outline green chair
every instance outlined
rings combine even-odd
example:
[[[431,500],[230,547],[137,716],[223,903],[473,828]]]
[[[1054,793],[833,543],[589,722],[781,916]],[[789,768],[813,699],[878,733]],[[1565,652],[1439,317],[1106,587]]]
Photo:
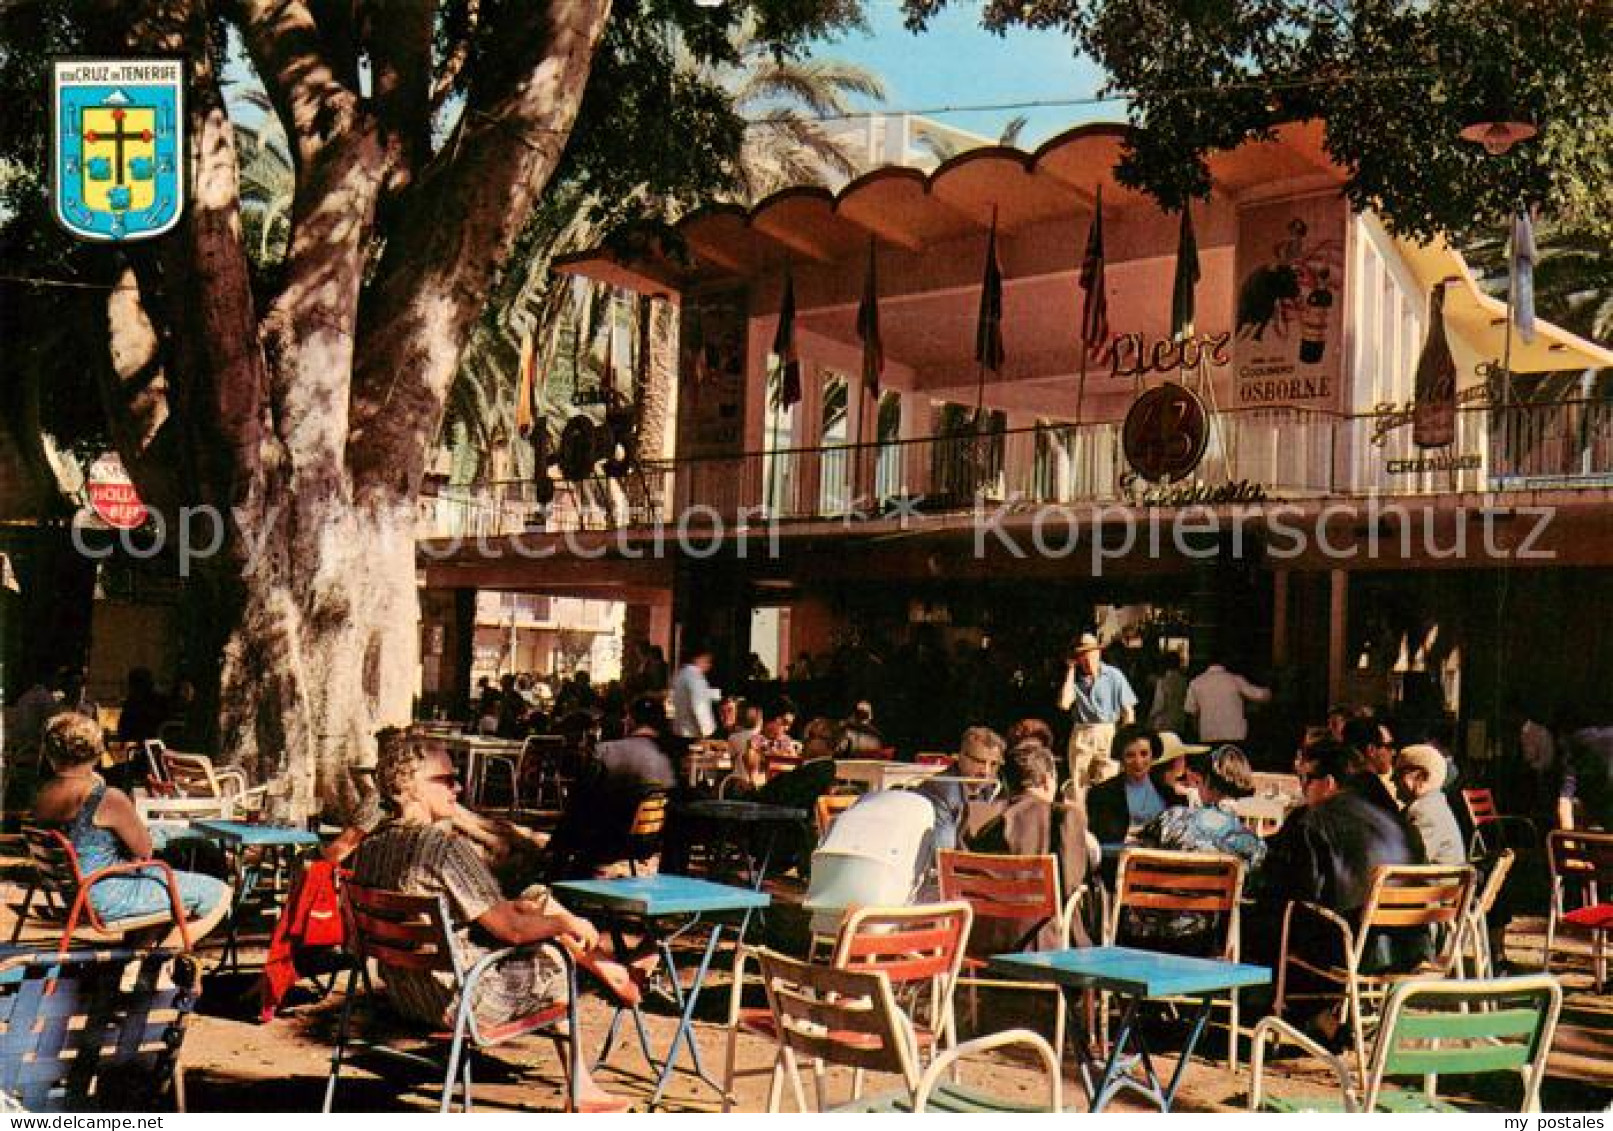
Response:
[[[773,1019],[777,1049],[767,1106],[768,1113],[778,1112],[786,1072],[799,1102],[803,1095],[799,1066],[802,1058],[812,1063],[818,1111],[896,1113],[979,1113],[1060,1112],[1063,1088],[1056,1055],[1046,1040],[1029,1030],[1011,1030],[972,1040],[938,1053],[921,1073],[919,1043],[912,1024],[897,1004],[889,975],[883,970],[850,970],[805,963],[764,949],[756,953]],[[1047,1104],[1027,1107],[949,1080],[960,1060],[1009,1046],[1029,1047],[1047,1074]],[[827,1066],[895,1074],[901,1081],[901,1087],[833,1107],[828,1100]]]
[[[1278,1017],[1267,1017],[1253,1030],[1251,1110],[1298,1112],[1450,1112],[1464,1110],[1438,1100],[1436,1089],[1439,1076],[1517,1072],[1523,1081],[1522,1096],[1516,1112],[1539,1112],[1539,1091],[1562,1003],[1562,990],[1556,978],[1539,974],[1518,977],[1467,981],[1404,982],[1394,987],[1388,996],[1368,1072],[1360,1089],[1355,1088],[1348,1064]],[[1265,1096],[1264,1073],[1267,1040],[1272,1038],[1297,1044],[1309,1054],[1327,1063],[1338,1080],[1340,1095],[1282,1098]],[[1386,1078],[1423,1077],[1422,1091],[1385,1086]]]

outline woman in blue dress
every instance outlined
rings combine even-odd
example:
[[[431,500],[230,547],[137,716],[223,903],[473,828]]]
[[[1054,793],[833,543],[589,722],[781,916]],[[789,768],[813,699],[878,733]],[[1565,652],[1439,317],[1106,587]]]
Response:
[[[109,787],[95,770],[105,749],[101,727],[92,719],[70,712],[57,715],[47,723],[43,738],[44,751],[54,773],[36,794],[33,817],[36,824],[62,832],[72,844],[83,876],[114,865],[152,857],[152,836],[126,792]],[[88,898],[97,915],[111,927],[121,920],[158,914],[171,909],[169,889],[162,869],[150,867],[143,870],[104,878],[92,887]],[[211,876],[177,870],[173,871],[193,944],[216,927],[230,906],[230,886]],[[177,925],[163,945],[180,945]]]

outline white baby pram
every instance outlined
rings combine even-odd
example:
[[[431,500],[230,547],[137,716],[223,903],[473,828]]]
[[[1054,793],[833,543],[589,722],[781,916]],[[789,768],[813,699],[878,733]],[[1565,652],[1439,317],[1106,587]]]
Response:
[[[810,886],[804,906],[810,913],[813,939],[833,939],[846,909],[856,906],[901,906],[910,903],[930,872],[934,853],[935,808],[930,801],[914,793],[898,789],[867,793],[838,817],[812,855]]]

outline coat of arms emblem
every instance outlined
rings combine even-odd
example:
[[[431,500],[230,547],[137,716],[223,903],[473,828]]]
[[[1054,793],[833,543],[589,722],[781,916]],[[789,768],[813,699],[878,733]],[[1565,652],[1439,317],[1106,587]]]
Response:
[[[184,204],[184,121],[182,111],[183,65],[179,59],[74,59],[54,62],[52,90],[54,177],[53,203],[57,220],[76,237],[98,241],[130,241],[160,235],[177,224]]]

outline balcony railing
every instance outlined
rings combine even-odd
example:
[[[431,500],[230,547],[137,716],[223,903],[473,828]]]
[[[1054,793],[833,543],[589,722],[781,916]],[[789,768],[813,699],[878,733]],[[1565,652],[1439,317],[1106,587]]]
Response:
[[[493,538],[522,533],[592,530],[765,517],[788,521],[869,518],[895,513],[940,514],[1000,503],[1122,505],[1141,502],[1143,487],[1128,476],[1117,423],[1054,426],[857,445],[847,444],[660,462],[622,478],[557,484],[553,501],[543,506],[530,480],[436,489],[421,500],[420,538]],[[1213,418],[1207,452],[1195,475],[1207,487],[1243,481],[1271,500],[1613,486],[1613,403],[1573,400],[1545,405],[1469,406],[1457,412],[1456,439],[1447,449],[1417,449],[1408,413],[1344,415],[1285,408],[1222,412]]]

